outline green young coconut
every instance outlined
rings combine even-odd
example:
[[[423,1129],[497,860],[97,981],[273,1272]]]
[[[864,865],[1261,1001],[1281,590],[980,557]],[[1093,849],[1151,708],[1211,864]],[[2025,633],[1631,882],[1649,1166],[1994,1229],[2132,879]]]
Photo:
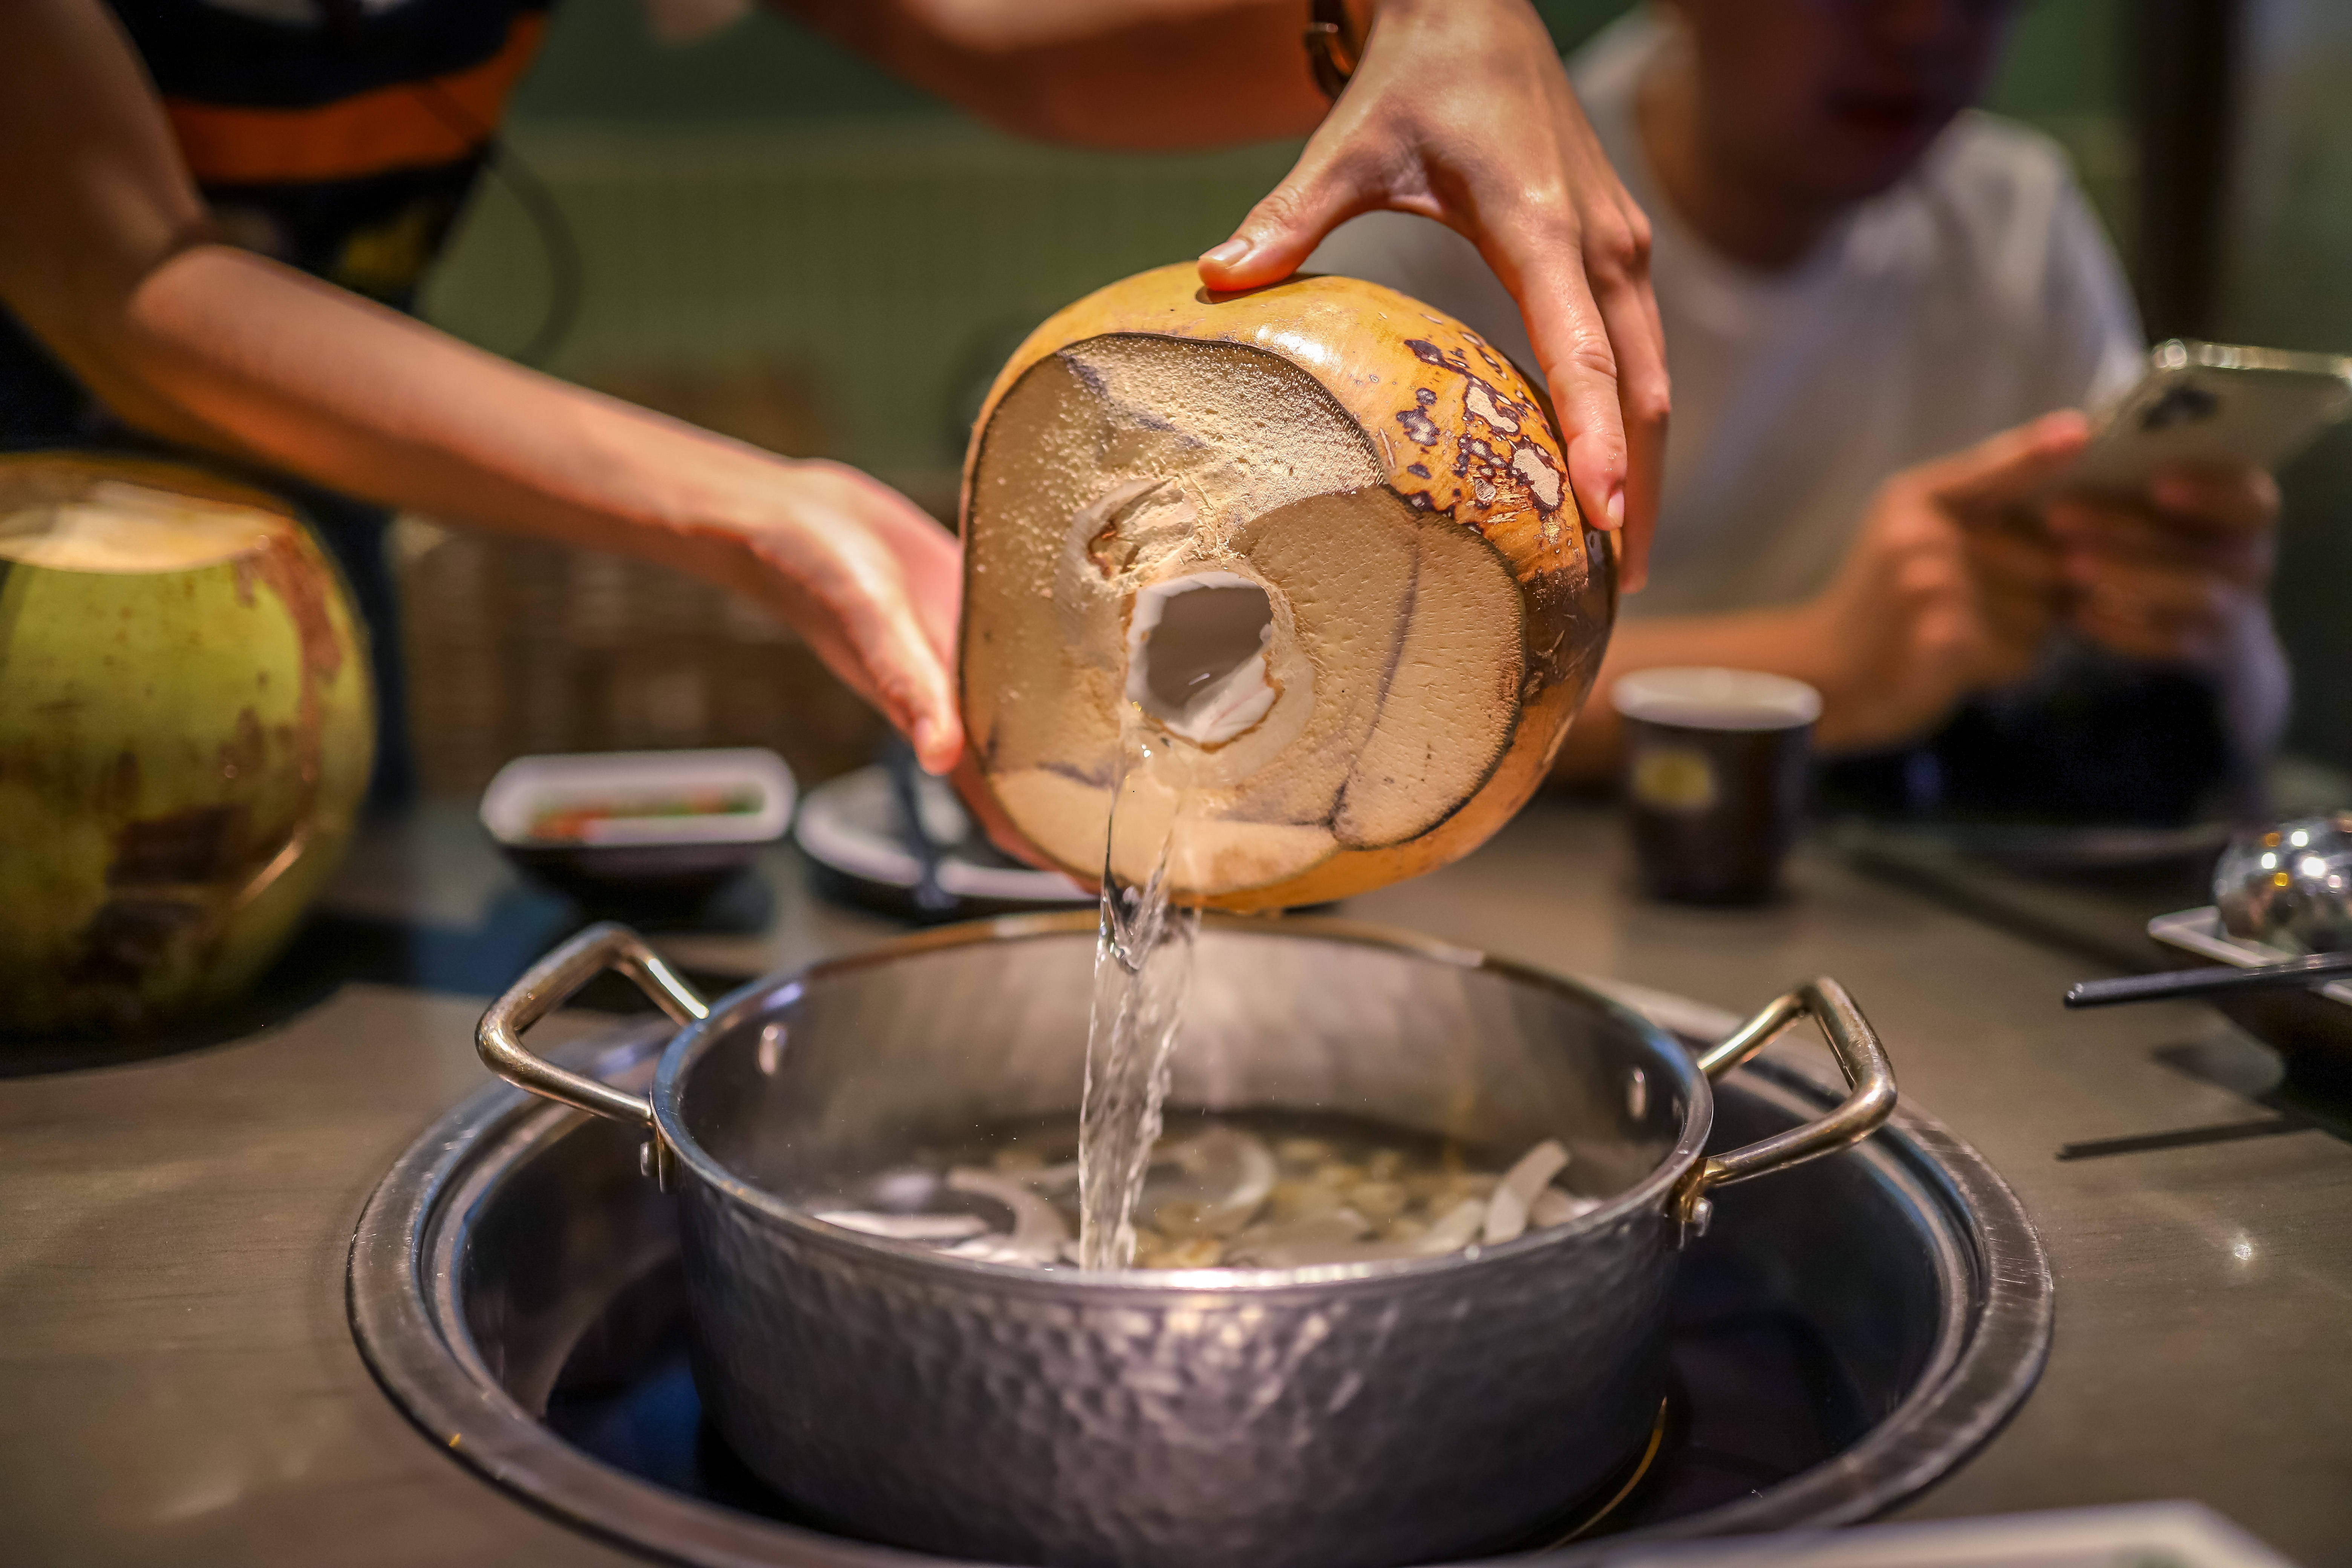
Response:
[[[285,505],[264,494],[175,465],[45,454],[0,459],[0,1027],[14,1032],[152,1029],[231,1000],[279,952],[301,911],[339,860],[363,795],[374,752],[374,700],[362,632],[331,563]]]

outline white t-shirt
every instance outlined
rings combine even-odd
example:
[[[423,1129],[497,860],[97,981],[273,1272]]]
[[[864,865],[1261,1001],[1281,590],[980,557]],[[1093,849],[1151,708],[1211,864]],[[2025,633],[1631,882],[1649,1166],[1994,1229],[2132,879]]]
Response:
[[[1570,74],[1602,146],[1654,227],[1652,270],[1673,380],[1674,413],[1649,588],[1626,603],[1628,614],[1692,614],[1800,601],[1823,587],[1848,549],[1871,491],[1888,475],[2058,407],[2091,405],[2127,385],[2139,371],[2144,348],[2135,310],[2114,254],[2055,144],[2032,131],[1972,111],[1952,125],[1903,183],[1856,208],[1795,268],[1765,274],[1720,258],[1686,229],[1661,195],[1634,124],[1638,80],[1666,39],[1665,24],[1640,10],[1604,32],[1570,62]],[[1462,319],[1531,372],[1535,362],[1517,308],[1466,239],[1427,219],[1382,212],[1349,222],[1314,254],[1308,268],[1380,280]]]

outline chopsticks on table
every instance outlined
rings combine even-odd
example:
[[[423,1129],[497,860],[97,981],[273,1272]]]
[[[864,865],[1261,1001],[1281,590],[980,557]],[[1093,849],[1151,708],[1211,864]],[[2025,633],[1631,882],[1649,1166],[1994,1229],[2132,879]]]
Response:
[[[2352,973],[2352,952],[2327,952],[2246,968],[2214,966],[2078,983],[2066,991],[2064,1005],[2071,1009],[2147,1001],[2207,996],[2233,992],[2309,987],[2336,975]]]

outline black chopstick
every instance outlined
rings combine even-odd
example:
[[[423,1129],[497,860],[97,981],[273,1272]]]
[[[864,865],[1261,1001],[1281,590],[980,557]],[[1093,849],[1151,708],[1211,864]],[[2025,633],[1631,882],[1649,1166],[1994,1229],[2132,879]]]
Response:
[[[884,764],[892,789],[902,842],[917,862],[917,880],[911,891],[916,908],[927,914],[938,914],[955,908],[958,899],[942,885],[940,873],[949,850],[931,833],[921,808],[919,765],[910,745],[895,735],[888,741]]]
[[[2079,983],[2070,988],[2063,998],[2066,1007],[2076,1008],[2165,999],[2178,999],[2241,991],[2307,987],[2337,974],[2352,973],[2352,952],[2328,952],[2247,968],[2215,966]]]

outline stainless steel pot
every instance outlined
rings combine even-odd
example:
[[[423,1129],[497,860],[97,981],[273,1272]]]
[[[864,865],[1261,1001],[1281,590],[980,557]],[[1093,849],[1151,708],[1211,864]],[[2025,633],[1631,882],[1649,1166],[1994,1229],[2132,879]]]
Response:
[[[1093,917],[1076,913],[947,927],[745,987],[710,1010],[630,931],[602,924],[550,954],[483,1016],[478,1044],[495,1071],[534,1092],[647,1129],[644,1166],[678,1194],[698,1382],[710,1415],[741,1459],[806,1510],[849,1531],[965,1558],[1055,1565],[1392,1564],[1464,1554],[1507,1542],[1587,1495],[1650,1434],[1664,1389],[1663,1308],[1681,1243],[1708,1220],[1708,1191],[1845,1147],[1882,1123],[1895,1102],[1892,1071],[1869,1026],[1835,982],[1819,979],[1777,1000],[1698,1062],[1654,1026],[1581,985],[1429,941],[1336,921],[1212,919],[1204,922],[1170,1104],[1204,1110],[1293,1109],[1348,1113],[1505,1150],[1557,1136],[1571,1149],[1573,1185],[1611,1202],[1569,1225],[1444,1258],[1298,1269],[1092,1275],[970,1261],[825,1225],[808,1211],[925,1145],[952,1144],[1013,1118],[1077,1114],[1095,936]],[[646,1099],[553,1067],[521,1045],[520,1032],[606,966],[631,973],[681,1024]],[[1821,1121],[1727,1154],[1705,1156],[1717,1075],[1807,1015],[1821,1025],[1853,1092]]]

